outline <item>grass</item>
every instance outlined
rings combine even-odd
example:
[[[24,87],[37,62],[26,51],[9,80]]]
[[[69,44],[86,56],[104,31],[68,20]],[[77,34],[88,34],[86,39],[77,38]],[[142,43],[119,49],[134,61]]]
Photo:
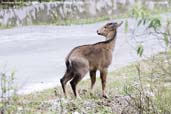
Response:
[[[161,77],[151,77],[156,75],[157,74],[164,74],[165,78],[169,78],[166,73],[165,75],[163,72],[160,67],[155,64],[159,64],[155,62],[160,62],[165,69],[169,69],[171,68],[162,62],[165,60],[165,55],[161,53],[155,56],[126,66],[109,73],[108,77],[107,86],[107,93],[109,98],[105,99],[101,97],[101,82],[99,78],[97,79],[95,87],[93,93],[90,93],[90,80],[86,80],[82,81],[79,84],[79,91],[81,98],[82,99],[74,99],[74,98],[73,94],[69,85],[67,87],[68,97],[66,100],[63,96],[63,92],[60,86],[56,88],[50,89],[45,90],[41,92],[38,92],[27,95],[21,96],[19,101],[25,102],[26,107],[31,109],[35,111],[32,111],[37,113],[38,109],[41,109],[38,111],[42,111],[43,114],[49,112],[49,114],[54,113],[60,113],[60,111],[69,113],[69,114],[74,112],[94,114],[94,113],[101,114],[113,114],[116,109],[114,109],[118,104],[114,103],[117,98],[115,97],[118,96],[127,96],[130,94],[136,98],[138,99],[140,97],[138,96],[139,92],[136,88],[140,89],[139,85],[140,86],[144,86],[142,91],[146,92],[151,91],[150,89],[154,90],[155,97],[149,96],[153,101],[153,102],[158,109],[163,113],[164,110],[171,112],[170,108],[171,104],[171,100],[170,96],[171,92],[170,86],[166,86],[165,80]],[[139,78],[137,68],[140,64],[141,72],[141,80],[139,80]],[[55,107],[59,110],[51,109],[50,109],[54,103],[58,104],[58,108],[57,106]],[[132,103],[138,105],[135,103],[136,102]],[[43,103],[43,107],[42,109],[42,105]],[[118,111],[119,108],[116,110]],[[170,55],[169,58],[171,58]],[[146,96],[146,94],[143,95]],[[29,102],[31,103],[26,103]]]
[[[83,113],[84,112],[90,114],[95,114],[93,113],[102,114],[113,114],[112,108],[111,107],[113,106],[109,106],[111,101],[112,101],[113,97],[122,93],[123,88],[126,83],[125,82],[129,83],[129,81],[131,81],[134,76],[132,74],[133,67],[134,66],[130,65],[123,68],[124,69],[119,69],[110,73],[109,74],[107,86],[107,92],[109,96],[109,99],[105,99],[101,97],[101,82],[99,78],[97,80],[93,93],[90,93],[90,80],[83,80],[79,85],[79,91],[81,98],[82,99],[75,99],[69,85],[67,87],[68,97],[66,100],[63,96],[62,88],[59,86],[56,88],[48,89],[43,91],[21,96],[13,96],[12,100],[10,102],[10,106],[8,106],[10,110],[12,110],[9,114],[13,113],[17,113],[14,111],[20,109],[17,114],[24,114],[22,113],[29,114],[54,114],[62,112],[62,113],[71,114],[75,112]],[[130,72],[129,76],[125,77],[125,75],[128,71]],[[125,81],[122,80],[123,76]]]
[[[93,113],[102,114],[114,114],[112,113],[121,114],[119,113],[126,114],[133,114],[137,113],[142,114],[162,114],[171,113],[171,100],[170,96],[171,92],[170,86],[171,88],[171,50],[166,53],[162,52],[154,56],[138,62],[133,63],[122,68],[116,70],[108,74],[107,89],[108,99],[101,98],[101,83],[98,77],[93,93],[90,93],[90,80],[85,80],[80,82],[78,87],[81,99],[75,99],[69,85],[67,86],[68,98],[64,98],[62,90],[60,86],[56,88],[48,89],[43,91],[21,96],[15,95],[7,102],[5,107],[9,114],[14,114],[12,113],[21,114],[54,114],[58,113],[63,114],[82,113],[95,114]],[[79,22],[80,24],[85,23],[92,23],[97,20],[91,20],[87,21],[83,19],[83,20]],[[64,23],[63,25],[68,25],[72,23],[77,23],[77,21],[72,21]],[[101,21],[110,18],[103,17],[98,20]],[[4,104],[0,103],[0,110]]]
[[[68,95],[69,96],[68,101],[64,99],[62,90],[60,86],[56,88],[44,90],[45,91],[33,93],[28,95],[20,96],[18,102],[25,104],[25,108],[26,107],[33,112],[35,112],[38,114],[39,110],[38,109],[44,113],[44,114],[48,112],[51,113],[49,114],[57,112],[56,110],[50,110],[48,106],[49,104],[51,108],[52,104],[48,102],[53,101],[57,103],[62,103],[59,105],[65,109],[63,110],[67,110],[68,113],[72,113],[76,111],[79,112],[85,112],[91,114],[97,113],[98,114],[113,114],[113,112],[111,106],[108,106],[108,102],[115,96],[124,93],[123,90],[124,86],[128,83],[130,83],[135,76],[132,71],[135,69],[132,64],[121,69],[119,69],[110,73],[109,72],[107,87],[107,92],[109,96],[108,100],[102,98],[101,95],[101,86],[100,79],[98,78],[93,92],[91,95],[89,91],[90,85],[90,80],[85,80],[80,83],[78,87],[80,91],[79,92],[82,99],[74,99],[74,97],[70,87],[68,85],[67,89]],[[42,104],[46,105],[42,107],[41,104]],[[129,73],[129,75],[125,74]],[[124,77],[124,82],[123,80]]]
[[[164,70],[170,71],[171,67],[167,63],[171,62],[171,56],[169,53],[166,57],[166,53],[159,53],[159,54],[141,61],[133,63],[124,67],[109,73],[107,83],[107,89],[108,99],[101,98],[101,82],[99,78],[97,79],[95,87],[92,93],[90,93],[90,80],[84,80],[79,83],[78,87],[81,99],[75,99],[72,92],[69,83],[67,87],[68,98],[66,99],[63,95],[62,88],[59,86],[55,88],[49,89],[43,91],[21,96],[16,95],[11,98],[12,99],[7,106],[10,110],[9,114],[15,113],[20,114],[57,114],[55,113],[66,114],[81,113],[95,114],[93,113],[102,114],[121,114],[119,113],[128,114],[134,114],[142,110],[142,114],[146,114],[145,111],[151,111],[153,108],[148,109],[147,106],[149,103],[149,107],[155,107],[157,114],[170,113],[171,111],[170,106],[171,108],[171,100],[170,96],[171,92],[170,86],[170,82],[165,83],[171,77]],[[141,72],[137,72],[139,68]],[[0,102],[0,108],[2,105]],[[128,103],[132,105],[128,106]]]
[[[14,26],[8,26],[0,25],[0,30],[6,29],[10,29],[16,27]]]

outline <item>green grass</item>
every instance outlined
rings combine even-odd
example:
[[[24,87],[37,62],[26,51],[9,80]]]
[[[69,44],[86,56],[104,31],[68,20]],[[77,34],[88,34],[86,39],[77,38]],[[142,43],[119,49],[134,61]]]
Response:
[[[15,95],[9,100],[7,111],[10,114],[16,113],[19,114],[53,114],[60,113],[60,111],[64,110],[63,112],[67,111],[67,114],[71,114],[76,111],[79,112],[85,112],[91,114],[97,113],[98,114],[113,114],[112,109],[110,106],[106,105],[109,101],[111,99],[116,95],[120,93],[123,82],[121,80],[122,76],[121,75],[122,69],[109,73],[109,76],[107,85],[108,89],[107,93],[109,94],[109,99],[103,99],[101,96],[101,82],[99,78],[98,77],[96,85],[93,92],[94,93],[90,93],[90,80],[83,80],[79,85],[79,92],[82,99],[75,99],[69,85],[67,87],[68,97],[69,95],[68,100],[64,98],[61,86],[59,86],[55,88],[44,90],[40,92],[36,92],[31,94],[19,96]],[[0,110],[3,106],[2,102],[0,103]],[[57,103],[56,104],[58,105],[54,107],[56,108],[53,108],[53,104]],[[124,69],[126,73],[127,71],[127,67],[125,67]],[[17,110],[20,109],[18,113]],[[113,81],[110,80],[115,80]]]
[[[97,79],[95,87],[93,93],[90,93],[90,81],[89,79],[81,81],[78,86],[81,99],[75,99],[71,90],[71,88],[69,84],[68,83],[67,89],[68,97],[66,101],[63,95],[62,89],[59,85],[57,88],[48,89],[40,92],[36,92],[28,95],[20,96],[18,102],[26,102],[25,106],[33,112],[39,113],[38,112],[40,111],[36,109],[40,109],[42,102],[47,101],[54,100],[58,99],[57,103],[61,102],[61,107],[62,107],[69,112],[66,114],[70,114],[75,111],[80,112],[85,112],[91,114],[97,113],[98,114],[113,114],[111,106],[106,106],[111,99],[115,96],[118,95],[122,95],[124,86],[126,86],[126,84],[131,83],[133,78],[136,76],[135,71],[133,74],[133,70],[135,70],[134,65],[129,65],[125,67],[109,73],[107,85],[107,93],[109,98],[105,99],[101,97],[101,82],[99,78]],[[45,107],[41,110],[43,114],[46,114],[47,112],[51,113],[55,113],[55,110],[49,111],[47,106],[52,104],[44,103]],[[56,92],[56,97],[55,94],[55,90]]]
[[[170,96],[171,92],[170,86],[170,82],[165,83],[165,78],[170,78],[168,74],[164,73],[164,72],[160,67],[160,65],[165,69],[169,71],[170,67],[166,62],[166,57],[171,61],[171,56],[169,53],[167,56],[164,53],[160,53],[152,57],[148,58],[144,60],[139,61],[126,66],[111,72],[108,74],[107,85],[107,89],[106,93],[108,94],[108,99],[101,98],[101,82],[98,77],[96,81],[95,87],[92,93],[90,93],[90,79],[83,80],[79,83],[78,88],[81,98],[82,99],[75,99],[72,92],[69,83],[67,87],[68,98],[66,99],[63,95],[61,85],[55,88],[49,89],[44,90],[40,92],[35,92],[27,95],[19,96],[14,96],[13,100],[10,103],[10,108],[14,113],[18,108],[21,109],[17,114],[54,114],[63,112],[65,114],[72,114],[73,112],[93,114],[95,113],[100,114],[111,114],[115,113],[118,114],[119,110],[123,109],[123,104],[119,105],[120,99],[118,102],[116,96],[121,96],[121,98],[125,96],[131,95],[135,99],[137,99],[136,102],[133,99],[131,102],[134,107],[139,106],[139,99],[142,99],[146,101],[146,96],[150,99],[157,110],[157,111],[162,113],[171,112],[171,100]],[[152,90],[155,96],[151,96],[145,93]],[[144,102],[141,106],[145,106],[149,103]],[[138,67],[141,70],[140,75],[137,69]],[[136,110],[132,107],[127,110]],[[120,106],[117,109],[116,106]],[[157,75],[159,77],[156,77],[156,73]],[[139,95],[141,91],[141,96]],[[126,114],[131,114],[130,112]],[[1,108],[1,103],[0,106]]]
[[[10,26],[0,25],[0,30],[6,29],[10,29],[16,27],[14,26]]]

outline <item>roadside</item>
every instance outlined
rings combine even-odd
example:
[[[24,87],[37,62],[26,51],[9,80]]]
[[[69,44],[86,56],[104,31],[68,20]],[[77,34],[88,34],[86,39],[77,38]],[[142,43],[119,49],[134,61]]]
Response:
[[[80,25],[90,24],[94,23],[101,22],[109,20],[125,18],[129,18],[131,14],[130,15],[131,10],[135,7],[137,7],[138,3],[134,3],[134,5],[130,6],[132,7],[127,9],[127,10],[122,11],[122,9],[117,11],[113,12],[114,13],[106,16],[102,15],[102,16],[89,17],[79,18],[78,19],[74,17],[75,18],[71,18],[57,19],[59,18],[55,16],[56,19],[54,21],[50,21],[40,22],[36,21],[31,24],[26,24],[22,25],[23,26],[37,26],[42,25],[46,26],[48,25],[59,26],[63,26]],[[149,13],[155,15],[156,15],[164,13],[169,13],[171,10],[171,8],[166,7],[150,9],[149,7],[141,6],[143,9],[148,10]],[[9,29],[17,27],[16,25],[12,25],[10,24],[5,26],[2,24],[0,24],[0,29]],[[13,19],[8,19],[11,20]],[[11,23],[13,23],[12,21]],[[21,25],[19,26],[20,27]]]
[[[152,73],[157,74],[164,72],[160,69],[159,65],[155,65],[159,63],[167,70],[169,70],[167,64],[162,62],[165,58],[165,53],[160,53],[156,55],[145,60],[138,61],[131,64],[121,68],[109,73],[107,83],[107,89],[108,99],[101,98],[101,86],[100,79],[98,78],[93,92],[90,94],[90,79],[82,81],[79,85],[79,93],[82,99],[75,99],[71,90],[70,85],[67,86],[68,99],[66,99],[63,95],[62,89],[59,85],[55,88],[49,89],[39,92],[32,93],[28,95],[19,96],[15,96],[13,101],[12,99],[10,103],[13,104],[18,114],[26,113],[47,114],[54,114],[58,113],[63,114],[87,114],[87,113],[91,114],[95,113],[100,114],[138,114],[141,109],[143,112],[147,111],[146,108],[147,105],[145,100],[146,96],[150,101],[149,107],[154,106],[155,111],[165,111],[163,110],[171,111],[169,106],[171,106],[170,101],[171,100],[168,96],[170,92],[169,85],[165,86],[158,86],[158,79],[160,79],[160,84],[167,84],[164,80],[161,81],[162,77],[168,77],[166,73],[165,76],[160,77],[155,77],[151,80]],[[159,99],[156,92],[160,92],[165,99]],[[141,79],[140,77],[138,69],[139,64],[141,69]],[[165,102],[164,109],[158,107]],[[145,90],[139,91],[142,86]],[[171,56],[169,54],[169,61],[171,60]],[[142,100],[140,103],[139,101],[141,96]],[[140,97],[139,95],[141,91],[142,92]],[[155,73],[154,69],[157,71]],[[153,88],[157,86],[158,88]],[[138,106],[143,106],[143,108]],[[156,114],[158,113],[153,113]]]
[[[124,29],[122,28],[119,32],[118,44],[115,50],[114,57],[115,61],[115,66],[120,66],[117,64],[122,63],[122,65],[127,64],[134,61],[141,60],[121,68],[114,71],[109,73],[107,87],[108,87],[107,92],[109,98],[104,100],[101,96],[101,86],[99,78],[92,94],[90,94],[89,89],[90,81],[86,80],[82,81],[79,85],[79,92],[82,99],[74,99],[69,84],[67,88],[69,94],[69,98],[65,100],[60,85],[56,88],[44,90],[44,91],[32,93],[27,95],[23,95],[19,96],[15,94],[11,97],[8,97],[10,93],[6,92],[14,89],[14,94],[15,92],[15,88],[9,86],[13,84],[14,77],[12,72],[10,79],[13,81],[9,82],[5,79],[1,80],[5,86],[5,87],[1,86],[1,88],[5,96],[2,96],[2,101],[0,105],[1,112],[3,113],[3,110],[8,111],[8,113],[15,113],[19,114],[28,113],[44,114],[69,113],[77,114],[84,113],[104,113],[111,114],[109,113],[135,114],[139,113],[140,114],[148,113],[152,114],[169,113],[171,112],[170,86],[171,66],[171,54],[169,46],[168,48],[169,42],[170,34],[164,34],[164,38],[157,39],[157,43],[152,36],[146,35],[142,37],[137,37],[135,42],[132,36],[128,36],[132,33],[127,33],[128,37],[124,38],[125,34],[123,34]],[[18,48],[19,50],[2,51],[2,58],[10,58],[16,57],[18,61],[15,63],[22,63],[22,59],[18,58],[19,57],[28,57],[33,59],[36,57],[36,61],[39,66],[45,60],[40,57],[41,56],[49,58],[51,54],[53,57],[49,59],[44,63],[49,63],[49,61],[57,59],[53,54],[53,52],[47,53],[52,49],[56,50],[57,47],[53,47],[57,43],[53,40],[60,40],[55,37],[52,37],[49,47],[44,48],[44,46],[47,46],[46,41],[47,36],[46,36],[43,47],[41,42],[37,42],[32,38],[28,40],[27,38],[22,41],[19,39],[11,40],[4,38],[5,42],[11,43],[15,43],[12,41],[19,41],[19,45],[20,44],[31,41],[31,47],[38,45],[35,43],[41,44],[36,50],[32,50],[29,46],[21,45],[21,47],[24,46],[24,48],[19,48],[15,44],[14,47],[7,47],[7,49],[13,49]],[[143,44],[144,48],[139,48],[145,50],[142,57],[136,59],[130,57],[137,57],[138,52],[137,47],[137,42]],[[127,20],[132,27],[133,20]],[[156,22],[161,23],[157,18],[151,22]],[[50,78],[48,73],[44,73],[46,78]],[[44,71],[47,67],[47,64],[44,64],[46,67],[42,67]],[[42,79],[42,75],[38,75],[38,79]],[[30,61],[27,61],[28,65],[32,66]],[[96,27],[99,23],[96,25],[91,25],[92,28]],[[133,53],[128,52],[129,49],[132,49]],[[40,38],[36,39],[38,41],[43,37],[38,36]],[[76,37],[75,40],[76,42],[80,39]],[[142,32],[142,27],[140,27],[140,32]],[[129,32],[133,31],[130,27]],[[162,15],[167,17],[169,14],[165,15]],[[131,56],[127,56],[128,54],[132,54]],[[24,66],[20,66],[23,70]],[[5,73],[1,75],[5,77]],[[72,30],[66,33],[73,32]],[[87,35],[85,39],[83,40],[87,40]],[[7,53],[10,51],[14,53]],[[29,51],[25,51],[26,48]],[[116,49],[122,49],[120,51]],[[147,58],[143,60],[143,57]],[[24,62],[27,59],[23,59]],[[5,88],[7,86],[11,88]],[[78,36],[77,34],[73,37]],[[117,60],[119,57],[120,61]],[[79,28],[83,28],[78,26],[77,26]],[[145,40],[147,42],[142,42]],[[37,66],[32,69],[37,68]],[[136,23],[134,25],[138,25]],[[6,32],[8,33],[8,29]],[[61,59],[61,53],[60,56]]]
[[[96,42],[105,40],[104,38],[97,35],[96,31],[99,27],[103,26],[105,22],[101,22],[97,23],[84,25],[60,26],[36,26],[18,27],[11,29],[1,30],[0,33],[1,40],[0,41],[0,64],[2,69],[9,72],[14,71],[16,77],[15,81],[21,94],[25,93],[29,93],[35,91],[53,87],[59,84],[59,79],[63,76],[65,69],[64,59],[71,49],[79,45],[96,43]],[[144,35],[140,37],[135,40],[131,34],[133,30],[137,25],[134,19],[129,18],[127,21],[129,23],[128,27],[128,31],[126,34],[124,30],[125,28],[124,24],[120,29],[119,27],[115,49],[113,55],[113,61],[108,71],[113,71],[113,70],[124,66],[130,63],[142,59],[137,56],[136,52],[137,46],[137,42],[143,42],[144,48],[144,53],[147,57],[157,53],[164,50],[162,43],[152,35]],[[144,26],[136,30],[137,34],[143,33]],[[166,20],[170,15],[170,13],[167,13],[160,16]],[[118,19],[109,21],[116,21],[118,22],[122,20],[126,22],[126,19]]]

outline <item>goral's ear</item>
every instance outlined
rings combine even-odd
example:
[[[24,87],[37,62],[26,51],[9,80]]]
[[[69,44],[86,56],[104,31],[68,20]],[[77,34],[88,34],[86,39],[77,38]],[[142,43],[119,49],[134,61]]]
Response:
[[[117,27],[120,27],[123,23],[123,21],[121,21],[118,25],[117,23]]]

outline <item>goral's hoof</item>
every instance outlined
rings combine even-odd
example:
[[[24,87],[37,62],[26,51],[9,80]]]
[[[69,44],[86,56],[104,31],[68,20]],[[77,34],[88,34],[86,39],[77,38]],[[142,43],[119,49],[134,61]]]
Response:
[[[106,99],[108,99],[108,96],[106,95],[101,96]]]

